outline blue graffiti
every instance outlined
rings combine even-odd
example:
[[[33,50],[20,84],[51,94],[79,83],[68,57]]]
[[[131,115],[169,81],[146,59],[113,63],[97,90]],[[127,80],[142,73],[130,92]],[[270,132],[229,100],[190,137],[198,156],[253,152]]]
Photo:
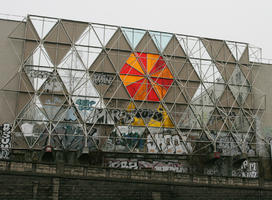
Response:
[[[91,110],[93,109],[92,106],[93,105],[97,102],[93,101],[91,101],[83,99],[77,99],[76,104],[77,104],[80,111],[85,110]]]

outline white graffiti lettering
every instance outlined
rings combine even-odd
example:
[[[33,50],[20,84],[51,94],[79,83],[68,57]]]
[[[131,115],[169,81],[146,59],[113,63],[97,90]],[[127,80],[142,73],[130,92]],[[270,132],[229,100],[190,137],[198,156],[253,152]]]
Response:
[[[1,145],[0,146],[1,147],[0,154],[0,159],[9,159],[10,154],[11,142],[11,128],[10,124],[3,124],[2,129]]]

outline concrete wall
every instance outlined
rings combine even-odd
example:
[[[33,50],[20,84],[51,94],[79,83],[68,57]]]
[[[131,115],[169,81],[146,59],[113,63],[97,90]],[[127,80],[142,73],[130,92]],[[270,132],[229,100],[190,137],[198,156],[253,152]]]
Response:
[[[271,127],[272,129],[272,64],[263,64],[254,67],[254,72],[253,70],[255,81],[252,87],[255,87],[253,91],[256,95],[254,101],[256,101],[255,106],[263,102],[263,97],[261,96],[265,95],[266,100],[265,111],[261,119],[262,123],[264,127]],[[261,107],[264,108],[264,105]]]
[[[254,107],[257,108],[263,109],[258,115],[258,120],[256,121],[257,133],[258,152],[260,156],[264,157],[271,158],[271,148],[269,144],[272,139],[272,64],[261,64],[254,66],[253,70],[254,80],[253,89],[254,99],[253,97],[254,103]],[[268,164],[263,163],[264,168],[271,168],[271,163],[266,163]]]
[[[188,175],[147,171],[142,170],[138,171],[117,169],[101,168],[82,166],[53,165],[37,163],[11,162],[0,161],[0,199],[51,199],[55,200],[62,199],[98,199],[105,200],[109,199],[114,200],[144,199],[157,200],[180,199],[185,200],[198,199],[221,199],[225,200],[236,199],[242,200],[244,199],[251,200],[259,199],[266,200],[271,199],[272,191],[272,182],[266,181],[262,179],[247,179],[227,177],[214,177],[210,176]]]
[[[20,79],[18,73],[20,67],[22,56],[23,44],[24,44],[22,40],[15,40],[9,39],[9,35],[16,29],[16,36],[20,37],[24,37],[24,24],[21,22],[13,21],[2,19],[0,19],[0,25],[1,29],[0,34],[0,94],[1,98],[0,99],[0,124],[7,123],[13,123],[17,113],[16,110],[17,101],[18,97],[18,93],[13,91],[18,91],[20,86]],[[18,29],[15,28],[18,27]]]

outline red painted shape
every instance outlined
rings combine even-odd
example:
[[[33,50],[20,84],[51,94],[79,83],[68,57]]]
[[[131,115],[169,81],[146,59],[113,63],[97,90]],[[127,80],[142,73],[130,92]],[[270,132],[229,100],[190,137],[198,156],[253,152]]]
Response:
[[[142,68],[146,73],[147,71],[147,54],[145,53],[137,53],[139,52],[135,53],[135,55],[137,58]]]
[[[148,87],[147,94],[148,92],[147,100],[152,101],[159,101],[160,100],[152,86],[149,80],[148,83]]]
[[[126,63],[125,64],[122,69],[121,68],[120,74],[123,74],[128,75],[126,74],[133,75],[144,75],[138,71]]]
[[[152,69],[149,74],[155,73],[161,70],[165,67],[166,67],[166,64],[162,57],[160,55],[160,58],[158,59],[156,63]]]
[[[135,94],[138,90],[142,83],[145,79],[142,79],[138,81],[129,85],[126,87],[128,91],[132,98],[133,97],[134,97]]]
[[[173,81],[173,79],[158,78],[151,77],[152,80],[156,83],[162,86],[167,89],[172,85]]]

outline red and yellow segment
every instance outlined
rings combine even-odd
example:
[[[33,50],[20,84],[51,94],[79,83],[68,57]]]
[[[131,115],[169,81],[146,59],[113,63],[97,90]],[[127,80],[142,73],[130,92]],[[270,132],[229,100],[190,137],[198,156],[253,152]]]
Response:
[[[164,97],[168,89],[171,85],[173,81],[173,77],[165,62],[161,56],[156,54],[136,53],[132,53],[122,68],[120,72],[120,77],[127,89],[131,97],[136,100],[159,101]]]

